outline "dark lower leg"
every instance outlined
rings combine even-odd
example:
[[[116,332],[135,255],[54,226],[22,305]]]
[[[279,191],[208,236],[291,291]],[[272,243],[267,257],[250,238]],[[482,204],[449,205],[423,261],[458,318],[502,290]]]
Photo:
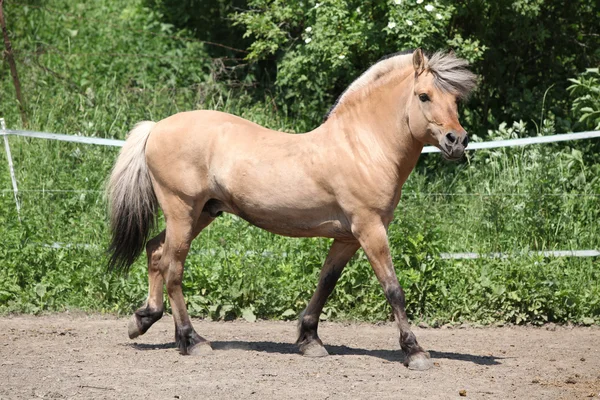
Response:
[[[388,301],[392,307],[396,322],[398,326],[400,334],[399,340],[401,349],[403,350],[406,356],[405,363],[407,366],[412,355],[419,353],[424,353],[424,351],[418,343],[416,338],[410,328],[410,326],[405,309],[405,296],[402,288],[397,281],[390,283],[385,290],[385,294]]]
[[[327,354],[317,333],[319,320],[320,315],[327,299],[334,289],[343,269],[359,247],[359,244],[354,242],[348,243],[344,242],[334,241],[321,271],[318,285],[316,290],[305,310],[300,317],[299,322],[299,331],[297,343],[304,354],[314,356]]]
[[[193,327],[186,308],[181,287],[179,286],[173,290],[169,290],[169,298],[173,314],[175,325],[175,341],[179,350],[182,355],[199,354],[206,352],[205,350],[210,350],[210,343],[204,338],[197,334]]]

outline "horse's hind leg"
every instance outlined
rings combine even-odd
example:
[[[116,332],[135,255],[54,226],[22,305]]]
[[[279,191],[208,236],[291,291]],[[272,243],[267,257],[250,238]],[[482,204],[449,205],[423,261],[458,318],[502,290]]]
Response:
[[[163,313],[163,291],[164,281],[160,265],[164,241],[165,241],[165,231],[163,230],[160,234],[148,241],[146,247],[148,262],[148,272],[149,294],[145,304],[140,309],[136,310],[129,323],[128,330],[129,337],[132,339],[144,334],[152,325],[162,317]]]
[[[297,342],[303,355],[311,357],[317,357],[329,355],[317,333],[319,318],[325,303],[327,299],[332,292],[344,268],[360,246],[357,242],[343,242],[336,240],[333,243],[320,274],[319,282],[316,290],[305,310],[301,315],[299,321],[299,336]]]
[[[175,339],[181,354],[206,354],[212,350],[209,342],[197,334],[192,326],[187,310],[181,286],[184,268],[184,262],[189,251],[192,240],[198,235],[200,231],[215,219],[203,211],[196,220],[191,211],[189,215],[167,216],[166,237],[161,262],[164,273],[164,277],[175,324]]]

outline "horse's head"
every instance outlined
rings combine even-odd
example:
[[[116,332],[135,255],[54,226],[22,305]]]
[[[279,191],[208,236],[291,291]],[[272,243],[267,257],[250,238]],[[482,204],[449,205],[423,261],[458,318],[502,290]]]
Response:
[[[427,60],[420,48],[413,52],[414,83],[408,107],[408,121],[412,135],[418,140],[424,143],[433,145],[440,149],[445,159],[456,160],[462,157],[469,141],[467,133],[458,120],[458,110],[457,103],[461,98],[465,98],[475,86],[475,75],[466,68],[468,64],[465,60],[460,59],[451,54],[437,53]]]

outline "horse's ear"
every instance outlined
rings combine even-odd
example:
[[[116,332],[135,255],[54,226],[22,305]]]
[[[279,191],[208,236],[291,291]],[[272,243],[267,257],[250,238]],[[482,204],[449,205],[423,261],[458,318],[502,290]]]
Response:
[[[419,75],[424,71],[425,67],[425,57],[420,47],[413,52],[413,64],[415,71],[416,75]]]

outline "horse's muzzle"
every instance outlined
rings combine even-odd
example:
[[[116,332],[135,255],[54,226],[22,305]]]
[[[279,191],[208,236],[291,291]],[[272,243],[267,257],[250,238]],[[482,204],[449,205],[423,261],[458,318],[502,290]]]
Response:
[[[461,158],[464,154],[464,152],[468,144],[469,140],[467,133],[463,130],[462,132],[450,131],[440,140],[440,148],[445,158],[449,160],[457,160]]]

